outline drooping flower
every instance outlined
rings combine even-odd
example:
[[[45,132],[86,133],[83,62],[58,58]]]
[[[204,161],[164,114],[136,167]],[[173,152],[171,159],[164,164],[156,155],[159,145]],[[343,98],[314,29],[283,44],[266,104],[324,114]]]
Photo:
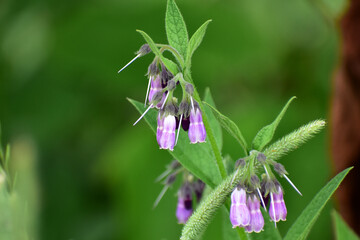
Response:
[[[192,203],[192,191],[190,186],[189,183],[185,183],[180,189],[178,193],[178,202],[176,211],[176,215],[179,224],[185,224],[193,212]]]
[[[240,187],[240,188],[236,187],[234,191],[232,192],[231,197],[230,219],[230,220],[233,226],[233,228],[238,227],[245,227],[249,225],[250,223],[250,213],[248,208],[246,204],[246,193],[245,189]]]
[[[287,212],[287,211],[283,197],[283,191],[280,185],[277,185],[277,192],[270,192],[271,199],[269,211],[270,219],[271,217],[272,221],[277,222],[281,220],[284,221],[286,220]]]
[[[175,138],[176,120],[174,115],[162,113],[160,111],[158,116],[157,137],[157,141],[160,147],[160,149],[168,149],[172,151],[173,151],[175,143]]]
[[[190,123],[188,133],[189,138],[191,143],[198,143],[205,142],[206,136],[206,131],[203,123],[201,110],[200,109],[198,106],[193,104],[193,106],[190,112]]]
[[[250,212],[250,221],[249,225],[245,227],[246,231],[250,233],[253,232],[253,231],[258,233],[262,231],[264,226],[264,219],[261,212],[260,207],[260,202],[258,198],[257,198],[255,194],[252,194],[252,195],[248,197],[247,205]]]

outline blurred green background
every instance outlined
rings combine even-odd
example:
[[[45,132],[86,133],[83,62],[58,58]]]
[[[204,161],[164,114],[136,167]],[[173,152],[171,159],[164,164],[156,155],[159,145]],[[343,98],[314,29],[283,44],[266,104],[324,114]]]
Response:
[[[127,96],[143,102],[147,83],[145,74],[152,59],[150,54],[138,60],[121,73],[116,73],[133,55],[144,42],[135,29],[143,29],[157,42],[166,43],[164,23],[166,0],[101,1],[3,0],[0,4],[0,118],[3,130],[3,142],[15,142],[24,136],[31,139],[37,152],[36,170],[39,192],[38,239],[87,239],[177,239],[182,227],[175,218],[176,198],[176,186],[169,191],[156,209],[151,207],[162,186],[153,182],[171,160],[169,153],[158,149],[155,137],[144,121],[132,127],[139,114],[127,101]],[[342,2],[326,0],[258,0],[177,0],[191,35],[206,19],[213,19],[203,43],[193,57],[193,77],[201,93],[209,86],[219,110],[237,122],[249,142],[262,126],[271,122],[292,95],[299,97],[291,106],[276,133],[275,139],[310,121],[319,118],[328,119],[332,76],[338,60],[339,38],[335,20],[342,8]],[[303,193],[302,198],[283,181],[288,212],[287,221],[277,224],[283,235],[310,200],[329,178],[331,166],[328,151],[329,135],[326,130],[301,148],[282,159],[293,181]],[[331,239],[329,204],[311,232],[310,239]],[[223,154],[229,153],[234,160],[241,157],[242,152],[236,141],[225,132]],[[218,239],[221,235],[218,216],[203,239]]]

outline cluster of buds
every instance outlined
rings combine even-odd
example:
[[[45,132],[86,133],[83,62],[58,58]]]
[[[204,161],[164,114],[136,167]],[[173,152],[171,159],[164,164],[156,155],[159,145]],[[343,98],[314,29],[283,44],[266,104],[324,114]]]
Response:
[[[183,174],[183,183],[177,193],[178,197],[178,201],[176,211],[176,215],[179,224],[185,224],[193,212],[193,199],[194,195],[198,204],[202,197],[203,192],[206,184],[199,179],[195,179],[195,177],[184,169],[176,159],[167,166],[167,170],[160,175],[155,181],[160,181],[163,179],[164,188],[163,188],[155,202],[154,207],[156,207],[159,202],[166,192],[172,185],[175,181],[177,176],[181,171]]]
[[[249,159],[241,159],[237,161],[236,166],[238,169],[243,169],[245,174],[241,178],[240,182],[231,194],[231,199],[230,220],[234,228],[239,227],[243,227],[246,232],[262,232],[264,225],[264,220],[260,208],[260,200],[265,211],[268,210],[267,209],[264,199],[270,199],[269,215],[271,220],[275,223],[281,221],[279,220],[286,221],[287,211],[283,196],[283,189],[273,173],[271,172],[270,165],[272,165],[275,172],[286,179],[301,196],[300,192],[286,175],[287,173],[283,165],[274,161],[267,159],[263,153],[255,152],[255,154],[250,154]],[[262,165],[264,169],[261,182],[254,170],[254,166],[258,165]]]
[[[160,149],[168,149],[173,151],[178,139],[181,125],[182,129],[188,132],[190,143],[198,143],[205,142],[206,136],[206,132],[202,118],[202,113],[198,103],[193,98],[194,88],[192,84],[184,80],[182,73],[178,73],[175,77],[164,65],[158,57],[155,57],[153,61],[149,66],[147,75],[149,80],[145,99],[145,107],[147,103],[149,106],[134,124],[137,124],[151,108],[159,109],[157,120],[157,131],[156,136]],[[119,72],[122,70],[137,58],[142,56],[150,52],[150,49],[146,43],[140,49],[137,53],[136,57],[132,60],[123,68]],[[183,97],[181,102],[178,106],[178,99],[172,95],[179,84],[181,86],[183,93]]]

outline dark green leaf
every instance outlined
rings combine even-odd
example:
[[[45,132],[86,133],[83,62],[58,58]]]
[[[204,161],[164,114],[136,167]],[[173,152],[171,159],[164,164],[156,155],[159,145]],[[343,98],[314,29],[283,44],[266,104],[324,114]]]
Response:
[[[186,59],[185,66],[189,66],[191,61],[191,58],[194,52],[198,47],[201,43],[206,31],[208,24],[213,20],[208,20],[201,26],[198,29],[193,35],[190,40],[188,45]]]
[[[332,216],[335,228],[335,239],[340,240],[358,240],[360,239],[347,224],[338,213],[334,210],[333,209]]]
[[[277,127],[284,115],[287,109],[290,104],[296,97],[292,97],[287,103],[282,110],[275,120],[270,124],[262,128],[257,134],[254,139],[252,144],[253,148],[259,151],[263,150],[263,149],[272,139],[274,134]]]
[[[150,37],[149,35],[144,32],[140,30],[137,30],[144,38],[147,43],[149,44],[149,46],[154,54],[158,57],[159,57],[169,71],[175,76],[178,72],[178,68],[176,64],[170,60],[166,58],[162,55],[160,51],[154,42]]]
[[[169,151],[169,153],[183,165],[187,169],[211,187],[213,188],[221,182],[221,176],[216,164],[216,161],[211,149],[210,143],[208,142],[197,144],[190,144],[190,142],[187,133],[181,129],[180,135],[177,144],[174,149],[174,151]],[[156,134],[157,124],[157,110],[151,109],[145,116],[144,118],[154,132]],[[134,100],[128,99],[131,104],[141,113],[145,112],[144,104]],[[154,136],[154,142],[156,139]]]
[[[317,194],[307,206],[291,227],[285,236],[285,240],[296,240],[305,239],[310,231],[313,225],[320,214],[322,210],[332,195],[345,177],[352,168],[348,168],[337,175],[320,190]]]
[[[260,240],[264,239],[269,240],[281,240],[282,238],[277,228],[275,228],[274,222],[271,222],[270,219],[268,212],[265,212],[263,208],[261,208],[262,214],[264,218],[265,225],[264,226],[264,231],[263,231],[259,233],[251,233],[251,239],[254,240]]]
[[[204,110],[206,115],[207,115],[209,123],[214,135],[215,139],[220,150],[222,149],[223,142],[221,125],[220,125],[218,121],[215,117],[211,109],[207,106],[206,105]],[[213,99],[209,88],[206,88],[205,90],[204,101],[208,103],[213,106],[215,106],[214,100]]]
[[[188,35],[185,22],[174,0],[168,0],[166,12],[165,27],[166,25],[166,32],[169,44],[177,50],[183,57],[185,59],[186,55],[186,51],[188,44]]]
[[[244,150],[245,154],[247,154],[247,146],[246,142],[243,137],[239,129],[235,123],[228,118],[222,114],[212,106],[209,104],[205,102],[203,103],[210,107],[214,114],[217,119],[223,128],[227,131],[237,140]]]

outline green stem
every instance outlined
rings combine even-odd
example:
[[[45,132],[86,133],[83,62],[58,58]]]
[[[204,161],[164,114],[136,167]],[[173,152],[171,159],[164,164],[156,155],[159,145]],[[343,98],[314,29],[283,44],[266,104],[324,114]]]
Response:
[[[163,44],[156,44],[156,46],[162,48],[160,49],[166,50],[172,53],[177,60],[180,64],[183,69],[184,67],[184,63],[185,65],[183,58],[177,50],[169,45]]]
[[[203,115],[202,116],[207,135],[211,145],[216,161],[219,170],[221,175],[222,179],[226,179],[227,175],[224,164],[222,160],[222,158],[220,150],[217,144],[211,127],[210,126],[207,116],[204,111],[204,108],[203,104],[195,86],[191,77],[190,71],[186,71],[184,76],[188,82],[192,83],[194,87],[194,91],[193,95],[194,99],[198,102],[200,109],[203,110]]]

